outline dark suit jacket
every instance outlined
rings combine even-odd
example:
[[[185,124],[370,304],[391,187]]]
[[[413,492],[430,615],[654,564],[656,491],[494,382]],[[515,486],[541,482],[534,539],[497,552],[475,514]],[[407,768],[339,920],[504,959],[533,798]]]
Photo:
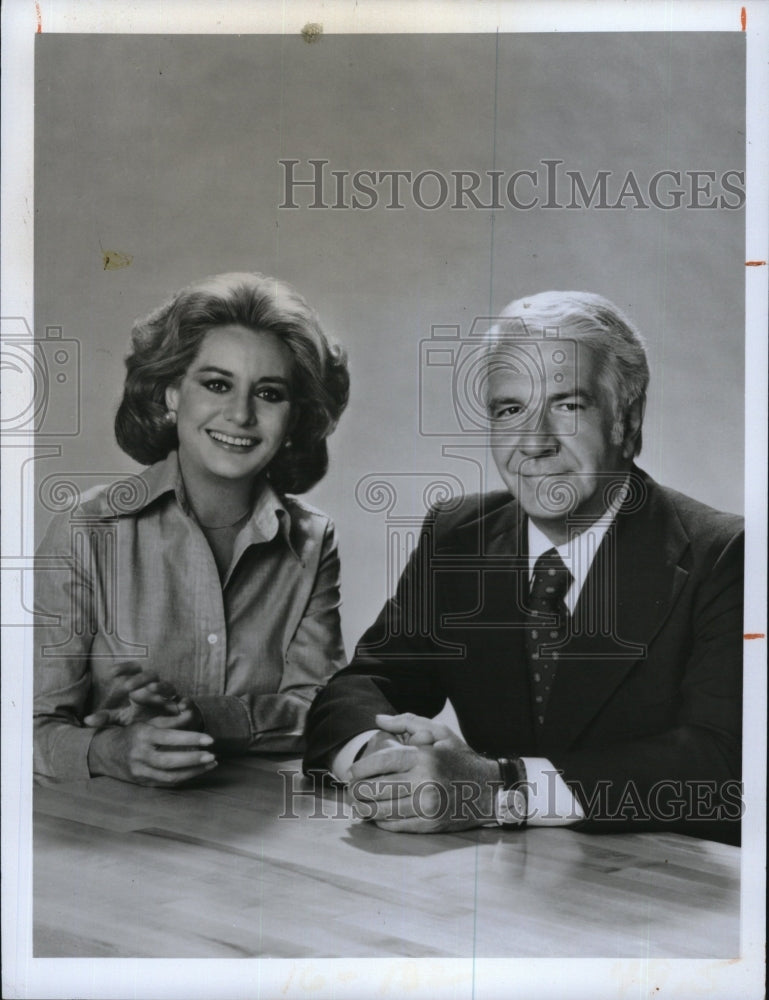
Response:
[[[662,829],[736,842],[739,835],[742,690],[742,521],[661,486],[634,468],[631,493],[600,546],[573,614],[572,633],[561,652],[544,726],[538,733],[534,724],[523,638],[528,575],[526,518],[507,492],[467,498],[451,509],[434,509],[425,521],[419,543],[392,598],[360,642],[350,666],[338,673],[317,697],[308,718],[306,769],[326,766],[333,751],[357,733],[374,727],[374,714],[410,712],[433,717],[450,698],[468,745],[485,754],[547,756],[579,798],[588,816],[582,827],[596,832],[629,829]]]

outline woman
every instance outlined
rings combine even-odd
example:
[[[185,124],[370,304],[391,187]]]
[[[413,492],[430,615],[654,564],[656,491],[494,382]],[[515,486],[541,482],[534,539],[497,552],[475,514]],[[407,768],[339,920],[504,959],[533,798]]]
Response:
[[[314,314],[293,288],[259,274],[236,273],[216,276],[190,286],[134,327],[123,399],[114,422],[119,447],[148,467],[141,475],[83,497],[74,510],[56,516],[40,549],[47,562],[35,581],[38,610],[55,623],[35,629],[35,771],[60,780],[106,775],[144,784],[175,785],[215,767],[217,751],[300,751],[305,715],[314,695],[344,660],[339,621],[339,564],[333,528],[327,516],[287,495],[306,491],[324,476],[328,462],[326,441],[347,403],[349,383],[344,354],[329,345]]]

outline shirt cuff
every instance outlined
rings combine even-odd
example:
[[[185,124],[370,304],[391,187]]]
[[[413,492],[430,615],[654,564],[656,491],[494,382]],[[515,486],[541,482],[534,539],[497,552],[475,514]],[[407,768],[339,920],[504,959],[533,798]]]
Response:
[[[86,780],[91,778],[88,760],[89,747],[98,729],[62,724],[57,733],[47,757],[54,764],[50,775],[57,780]],[[50,774],[45,768],[41,773]]]
[[[350,770],[358,752],[379,730],[373,729],[358,734],[343,745],[334,755],[331,760],[329,769],[334,778],[340,782],[348,782]]]
[[[579,801],[566,784],[560,773],[547,758],[536,757],[522,757],[526,769],[528,794],[528,813],[527,822],[529,826],[562,826],[574,824],[584,819],[584,811]]]
[[[203,730],[214,739],[221,749],[231,752],[241,752],[247,750],[252,742],[251,720],[247,708],[237,696],[217,695],[200,695],[191,699],[199,711],[203,721]]]

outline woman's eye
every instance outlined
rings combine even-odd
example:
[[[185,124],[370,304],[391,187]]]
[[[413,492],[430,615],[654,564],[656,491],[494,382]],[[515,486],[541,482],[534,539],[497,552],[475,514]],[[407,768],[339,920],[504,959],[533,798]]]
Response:
[[[257,396],[262,399],[268,402],[275,403],[284,401],[287,397],[285,391],[281,389],[272,387],[263,387],[257,391]]]
[[[229,384],[219,379],[210,379],[203,382],[203,386],[210,391],[216,393],[221,393],[229,391]]]

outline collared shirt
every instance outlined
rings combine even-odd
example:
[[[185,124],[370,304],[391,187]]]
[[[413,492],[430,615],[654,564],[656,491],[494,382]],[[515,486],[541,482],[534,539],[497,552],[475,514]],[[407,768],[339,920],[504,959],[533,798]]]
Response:
[[[566,543],[555,546],[532,520],[528,517],[528,555],[529,583],[533,578],[535,565],[540,556],[554,547],[572,576],[573,581],[564,597],[564,602],[570,614],[573,614],[579,597],[599,547],[614,520],[622,502],[621,496],[599,518],[583,531],[572,535]]]
[[[56,515],[39,549],[35,589],[39,625],[35,629],[35,771],[59,779],[88,778],[88,747],[95,731],[82,725],[83,716],[107,705],[114,666],[132,660],[173,684],[180,695],[192,698],[203,716],[205,728],[226,750],[301,751],[306,712],[318,690],[344,662],[339,616],[339,562],[333,525],[324,514],[293,498],[279,499],[268,485],[257,496],[249,519],[237,535],[230,567],[221,581],[211,549],[187,505],[176,452],[139,475],[87,494],[74,510]]]

